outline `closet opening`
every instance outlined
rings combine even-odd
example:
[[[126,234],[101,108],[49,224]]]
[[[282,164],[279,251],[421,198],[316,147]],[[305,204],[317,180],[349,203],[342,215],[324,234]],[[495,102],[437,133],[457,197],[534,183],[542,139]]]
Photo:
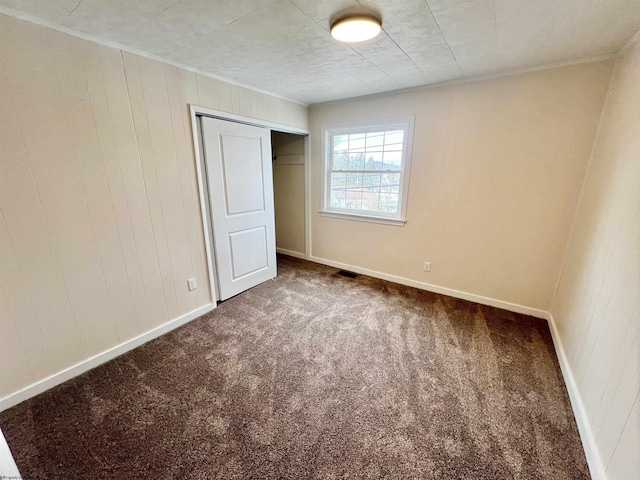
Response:
[[[218,303],[277,276],[277,253],[306,259],[310,249],[308,213],[309,177],[309,134],[305,129],[255,119],[192,105],[191,112],[204,237],[212,299]]]
[[[306,245],[307,241],[306,222],[306,181],[307,175],[305,161],[305,145],[308,135],[289,133],[272,130],[271,135],[272,157],[275,214],[276,252],[299,258],[306,258]]]

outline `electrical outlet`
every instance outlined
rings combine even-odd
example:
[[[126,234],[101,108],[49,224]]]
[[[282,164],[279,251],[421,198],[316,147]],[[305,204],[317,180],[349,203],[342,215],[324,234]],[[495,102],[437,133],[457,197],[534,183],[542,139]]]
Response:
[[[431,268],[431,262],[424,262],[424,271],[429,272],[430,272]]]
[[[197,287],[196,278],[192,278],[188,280],[188,286],[190,291],[196,289]]]

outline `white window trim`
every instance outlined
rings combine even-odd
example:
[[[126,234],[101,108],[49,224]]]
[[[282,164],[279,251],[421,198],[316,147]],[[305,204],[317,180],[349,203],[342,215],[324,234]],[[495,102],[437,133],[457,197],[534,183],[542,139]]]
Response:
[[[388,225],[403,226],[407,221],[403,219],[389,218],[370,215],[361,215],[357,213],[347,213],[328,211],[320,210],[320,215],[324,217],[358,221]]]
[[[323,163],[322,186],[322,208],[319,212],[322,216],[391,225],[402,226],[407,222],[406,218],[414,127],[414,116],[407,116],[390,119],[334,125],[327,125],[322,127],[322,151]],[[406,133],[403,155],[404,164],[399,187],[399,213],[390,216],[379,212],[368,213],[364,211],[352,210],[346,211],[329,207],[330,195],[330,181],[329,176],[331,171],[329,154],[331,150],[330,143],[331,134],[375,131],[381,128],[386,130],[395,129],[403,129]]]

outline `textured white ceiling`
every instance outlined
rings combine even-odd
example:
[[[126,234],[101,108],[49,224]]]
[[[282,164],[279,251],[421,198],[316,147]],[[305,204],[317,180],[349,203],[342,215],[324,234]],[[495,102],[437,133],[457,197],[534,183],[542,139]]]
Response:
[[[99,39],[149,53],[242,84],[259,88],[308,104],[422,85],[529,69],[613,55],[640,29],[640,0],[154,0],[0,0],[0,5],[39,18],[48,24],[61,26]],[[329,36],[329,18],[337,12],[349,8],[370,9],[379,13],[383,20],[383,32],[376,40],[347,47]]]

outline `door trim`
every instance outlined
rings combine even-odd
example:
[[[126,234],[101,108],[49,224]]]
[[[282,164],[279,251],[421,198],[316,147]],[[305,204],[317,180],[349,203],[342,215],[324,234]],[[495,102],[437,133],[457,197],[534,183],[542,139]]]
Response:
[[[305,157],[304,161],[305,171],[305,216],[306,249],[305,257],[310,258],[310,207],[309,203],[310,195],[308,188],[310,184],[309,146],[309,130],[289,125],[272,122],[221,111],[197,105],[191,104],[190,109],[192,136],[194,148],[202,224],[205,242],[205,248],[207,264],[209,274],[210,294],[214,304],[218,300],[217,289],[215,263],[213,252],[213,240],[208,191],[204,168],[204,161],[203,144],[201,136],[200,117],[211,117],[227,121],[259,127],[286,133],[305,135]]]

